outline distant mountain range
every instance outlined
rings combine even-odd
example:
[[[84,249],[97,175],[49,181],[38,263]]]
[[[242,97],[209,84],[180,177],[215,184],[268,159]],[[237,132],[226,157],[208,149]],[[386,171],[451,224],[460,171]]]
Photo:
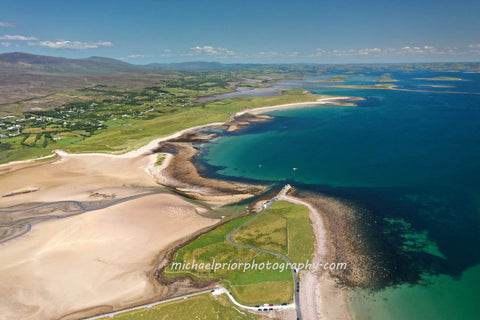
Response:
[[[83,59],[69,59],[65,58],[39,55],[17,52],[0,54],[0,68],[15,71],[27,71],[57,73],[99,73],[122,72],[130,72],[134,71],[138,72],[152,70],[147,67],[134,65],[115,59],[100,57],[91,57]]]
[[[147,65],[135,65],[123,61],[110,58],[100,57],[92,57],[80,59],[71,59],[59,57],[37,55],[20,52],[13,52],[9,53],[0,54],[0,71],[7,71],[23,73],[38,73],[36,72],[57,74],[61,73],[70,74],[105,74],[122,73],[153,74],[162,73],[162,71],[200,71],[246,69],[254,69],[263,68],[267,70],[272,68],[272,64],[264,64],[226,63],[200,61],[173,63],[151,63]],[[370,69],[374,66],[383,70],[383,68],[389,69],[396,67],[402,70],[406,68],[411,69],[441,71],[461,71],[480,72],[480,63],[477,62],[465,63],[429,63],[389,64],[367,65]],[[345,65],[332,65],[302,64],[275,64],[275,68],[287,71],[291,69],[298,70],[298,68],[313,68],[315,72],[319,66],[325,71],[339,72],[355,70],[361,73],[365,66],[361,64]]]
[[[193,71],[212,70],[227,69],[252,68],[262,66],[258,64],[225,64],[217,62],[208,62],[202,61],[174,63],[153,63],[143,66],[139,65],[135,65],[111,58],[99,57],[92,57],[80,59],[71,59],[59,57],[37,55],[20,52],[6,53],[0,55],[0,69],[23,72],[73,73],[93,73],[138,72],[151,72],[157,70],[188,70]]]

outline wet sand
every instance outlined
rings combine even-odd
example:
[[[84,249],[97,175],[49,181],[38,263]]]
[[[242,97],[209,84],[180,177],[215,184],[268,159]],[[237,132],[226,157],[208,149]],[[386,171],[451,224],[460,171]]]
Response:
[[[47,202],[67,200],[87,201],[93,199],[89,196],[95,192],[110,193],[116,193],[118,198],[131,193],[131,187],[157,187],[155,181],[149,174],[147,170],[153,160],[154,156],[140,156],[135,158],[117,157],[109,155],[97,154],[73,155],[59,152],[59,160],[54,162],[26,168],[14,171],[7,174],[0,175],[0,199],[1,207],[37,202]],[[26,188],[39,188],[36,192],[28,193],[7,197],[2,197],[17,190],[21,190]],[[116,189],[112,191],[106,189]]]
[[[100,210],[89,212],[78,216],[43,222],[25,235],[0,245],[0,302],[0,319],[18,319],[20,314],[22,319],[52,319],[93,307],[102,306],[106,309],[115,309],[149,300],[155,297],[159,297],[168,290],[158,285],[152,278],[158,254],[178,241],[201,229],[215,224],[218,220],[203,217],[197,213],[205,210],[181,199],[178,195],[158,194],[148,196]]]
[[[1,260],[9,262],[1,266],[2,272],[0,277],[2,300],[9,302],[0,306],[0,319],[10,319],[15,314],[24,314],[26,319],[48,319],[70,314],[72,319],[78,318],[81,310],[91,310],[87,314],[101,313],[166,296],[170,289],[151,278],[156,268],[155,263],[165,251],[218,221],[200,216],[206,210],[201,206],[190,204],[177,195],[157,194],[147,196],[101,209],[66,218],[42,222],[34,226],[30,232],[0,245]],[[4,173],[0,175],[0,196],[16,193],[12,196],[0,198],[2,208],[66,200],[85,201],[95,198],[126,197],[159,187],[157,183],[217,206],[238,201],[265,191],[267,187],[218,180],[202,177],[198,172],[192,160],[197,152],[190,141],[200,138],[195,133],[205,128],[229,125],[224,123],[214,123],[180,131],[170,136],[154,140],[142,148],[121,155],[101,154],[68,154],[60,151],[56,152],[59,160],[49,163],[23,166],[17,163],[13,167],[1,166]],[[241,112],[236,115],[257,114],[275,110],[320,105],[340,105],[339,98],[328,98],[315,102],[274,106]],[[174,147],[178,153],[166,157],[164,164],[158,167],[153,166],[162,147]],[[344,105],[352,105],[352,98],[344,97]],[[17,193],[27,188],[36,192]]]

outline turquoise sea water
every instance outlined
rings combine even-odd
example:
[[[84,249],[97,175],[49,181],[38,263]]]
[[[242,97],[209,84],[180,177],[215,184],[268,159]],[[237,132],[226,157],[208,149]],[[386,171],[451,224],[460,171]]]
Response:
[[[351,307],[357,319],[480,319],[480,309],[477,292],[480,280],[480,95],[444,93],[445,91],[466,92],[480,92],[480,74],[467,73],[402,72],[390,71],[399,88],[434,91],[430,92],[414,92],[383,90],[366,90],[329,88],[315,82],[316,78],[282,84],[283,87],[300,87],[316,93],[357,96],[368,98],[357,107],[317,107],[271,112],[276,118],[270,122],[254,125],[240,133],[228,134],[204,146],[198,161],[206,166],[205,173],[228,179],[250,179],[283,183],[287,181],[303,189],[322,192],[354,203],[362,208],[370,242],[377,248],[379,262],[390,271],[380,287],[369,290],[356,290],[350,294]],[[345,84],[372,84],[374,77],[352,75]],[[470,81],[433,82],[417,78],[430,78],[438,76],[459,77]],[[430,87],[432,85],[447,85],[452,88]]]

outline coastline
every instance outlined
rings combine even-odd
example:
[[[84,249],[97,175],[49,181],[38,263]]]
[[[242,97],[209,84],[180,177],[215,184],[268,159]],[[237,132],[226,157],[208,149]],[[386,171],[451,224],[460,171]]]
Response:
[[[303,316],[307,319],[339,319],[352,320],[351,312],[348,302],[348,293],[345,289],[337,288],[334,279],[326,272],[315,272],[312,270],[303,270],[300,274],[302,280],[300,288],[300,292],[302,299],[301,307]],[[328,233],[324,222],[325,218],[325,214],[316,208],[310,203],[293,196],[282,195],[278,200],[285,200],[289,202],[306,206],[309,210],[309,214],[312,224],[316,239],[315,246],[315,253],[311,264],[319,264],[328,260],[329,252],[328,244],[330,243],[328,239]]]
[[[320,317],[323,319],[344,319],[351,320],[352,316],[348,301],[348,289],[345,287],[339,287],[335,279],[327,272],[321,273],[305,272],[301,275],[304,280],[301,285],[302,307],[302,314],[305,314],[305,319],[315,319]],[[293,196],[284,196],[280,198],[287,201],[304,205],[309,208],[310,216],[316,237],[316,251],[314,257],[316,263],[327,261],[333,255],[329,246],[333,242],[328,238],[332,230],[327,230],[325,213],[309,202]],[[278,110],[309,107],[319,105],[339,105],[339,99],[343,105],[350,106],[354,105],[350,101],[359,100],[365,100],[361,98],[340,97],[319,99],[322,101],[279,105],[246,110],[236,113],[233,117],[255,115]],[[156,178],[159,183],[170,183],[178,178],[175,174],[167,173],[170,165],[177,160],[178,154],[166,153],[166,157],[161,166],[153,169],[156,173],[152,173]],[[185,148],[186,139],[179,142],[181,148]],[[186,158],[179,161],[184,166]],[[167,149],[172,148],[169,144]]]
[[[362,101],[366,99],[358,97],[337,96],[339,97],[335,97],[321,98],[314,102],[307,102],[295,103],[263,107],[252,109],[247,109],[236,113],[236,116],[247,114],[247,113],[256,115],[257,114],[262,114],[267,112],[274,111],[292,109],[298,108],[309,107],[320,105],[341,106],[356,106],[354,101]]]
[[[187,142],[198,137],[198,133],[203,130],[227,125],[228,121],[212,123],[185,129],[164,137],[155,139],[144,146],[123,154],[90,153],[72,154],[59,150],[54,150],[57,160],[37,164],[58,164],[70,159],[80,159],[96,161],[98,157],[114,159],[143,159],[143,165],[136,169],[142,169],[159,184],[169,187],[186,195],[218,206],[239,201],[255,195],[264,190],[259,186],[253,186],[246,184],[234,183],[218,180],[212,185],[213,179],[204,178],[200,176],[191,160],[196,154],[185,143],[181,138],[187,136]],[[333,279],[311,273],[306,273],[305,278],[313,281],[305,281],[301,288],[307,293],[301,296],[315,297],[315,303],[311,300],[307,304],[308,313],[316,316],[321,315],[328,320],[334,314],[348,314],[348,303],[339,311],[338,297],[345,298],[345,290],[338,290]],[[235,116],[256,115],[271,111],[329,105],[356,106],[352,101],[363,100],[363,98],[342,97],[328,97],[309,102],[286,104],[239,111]],[[287,196],[288,201],[304,204],[309,208],[310,216],[317,238],[317,247],[315,259],[320,261],[326,257],[329,250],[327,237],[329,233],[323,222],[324,216],[308,202]],[[183,158],[175,154],[167,153],[163,163],[159,166],[155,166],[157,152],[162,144],[175,143],[175,139],[179,140],[178,145],[185,149],[186,154]],[[24,164],[28,165],[37,160],[38,159],[18,161],[2,165],[2,167],[15,166]],[[335,292],[334,300],[325,298]],[[175,166],[184,170],[171,171]],[[185,167],[190,172],[190,176],[185,174]],[[237,191],[237,195],[231,194]],[[351,319],[344,317],[340,319]]]
[[[147,144],[137,149],[122,153],[115,154],[115,153],[88,152],[84,153],[68,153],[60,149],[52,151],[53,154],[37,158],[8,162],[0,165],[0,168],[17,165],[28,164],[47,159],[56,155],[65,156],[74,156],[96,155],[129,158],[136,157],[146,153],[155,148],[159,143],[180,137],[185,134],[216,127],[224,126],[226,122],[216,122],[192,127],[184,129],[163,137],[153,139]],[[271,111],[285,110],[290,109],[316,106],[319,105],[342,106],[356,106],[352,101],[361,101],[366,99],[357,97],[338,96],[338,97],[321,98],[311,102],[303,102],[270,106],[251,109],[247,109],[237,112],[234,116],[240,116],[248,113],[256,115]]]

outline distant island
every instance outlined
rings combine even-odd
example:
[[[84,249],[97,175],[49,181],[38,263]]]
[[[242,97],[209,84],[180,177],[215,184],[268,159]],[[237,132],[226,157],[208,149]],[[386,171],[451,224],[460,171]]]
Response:
[[[333,76],[328,79],[322,80],[317,80],[313,82],[320,83],[330,83],[343,82],[350,77],[346,75],[336,75],[334,76]]]
[[[398,80],[392,78],[390,74],[389,73],[385,73],[387,74],[383,74],[378,80],[375,81],[378,82],[397,82]]]
[[[434,77],[432,78],[415,78],[419,80],[437,81],[467,81],[464,79],[453,77]]]
[[[328,86],[330,87],[346,89],[392,89],[397,87],[394,84],[390,83],[381,83],[383,84],[365,85],[340,85]]]

